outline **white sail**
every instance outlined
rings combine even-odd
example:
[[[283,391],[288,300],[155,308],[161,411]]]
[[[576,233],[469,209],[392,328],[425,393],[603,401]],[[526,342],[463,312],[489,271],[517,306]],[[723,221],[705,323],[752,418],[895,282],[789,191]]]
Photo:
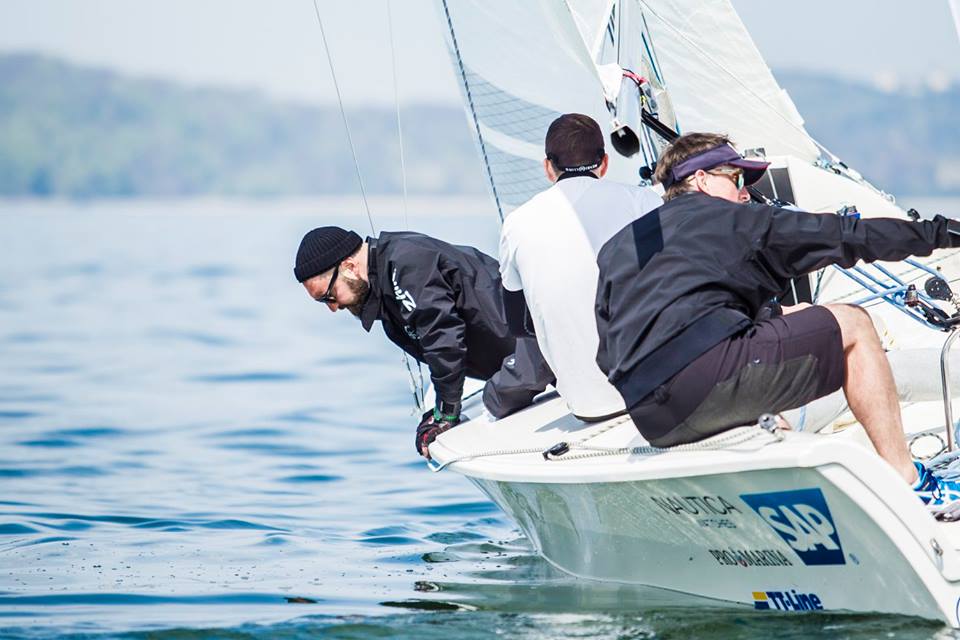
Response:
[[[447,27],[447,40],[464,95],[465,106],[471,119],[502,215],[548,186],[542,167],[544,135],[551,121],[564,112],[578,112],[590,115],[603,125],[610,120],[594,62],[577,28],[599,29],[596,23],[579,25],[565,2],[543,0],[518,2],[507,0],[440,0],[441,19]],[[636,183],[638,162],[615,159],[611,166],[610,178]],[[594,1],[590,4],[602,7],[609,2]]]
[[[790,155],[811,163],[819,157],[818,148],[806,132],[792,102],[776,82],[728,0],[439,0],[441,19],[447,28],[447,40],[497,205],[502,216],[547,186],[542,167],[544,134],[550,122],[562,112],[580,112],[594,117],[609,134],[614,116],[606,106],[618,68],[631,69],[647,79],[661,103],[661,119],[681,131],[719,131],[729,133],[741,148],[763,147],[771,154]],[[637,184],[639,167],[655,159],[638,154],[630,159],[611,152],[610,179]],[[639,133],[638,112],[632,121],[626,114],[616,114]]]
[[[666,88],[670,95],[681,132],[710,131],[728,133],[741,149],[764,147],[769,155],[787,155],[811,162],[819,159],[819,150],[803,127],[803,121],[786,92],[779,86],[729,0],[629,0],[621,3],[625,21],[629,19],[631,35],[639,32],[639,24],[646,21]]]

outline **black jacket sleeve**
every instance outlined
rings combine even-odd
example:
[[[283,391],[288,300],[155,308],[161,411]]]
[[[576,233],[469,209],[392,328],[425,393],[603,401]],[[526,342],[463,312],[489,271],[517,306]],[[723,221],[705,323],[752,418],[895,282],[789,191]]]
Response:
[[[764,210],[759,213],[768,217],[764,232],[754,243],[757,254],[769,269],[785,278],[801,276],[832,264],[847,268],[859,261],[899,261],[911,256],[927,256],[935,249],[949,246],[947,219],[939,216],[935,219],[914,222],[889,218],[860,219],[848,216],[789,211],[770,207],[750,205]]]
[[[397,303],[404,321],[416,334],[423,352],[423,361],[428,367],[438,398],[449,403],[459,403],[462,397],[466,360],[465,325],[457,307],[459,280],[455,266],[451,265],[437,252],[425,252],[414,259],[405,259],[403,265],[390,265],[390,275]]]

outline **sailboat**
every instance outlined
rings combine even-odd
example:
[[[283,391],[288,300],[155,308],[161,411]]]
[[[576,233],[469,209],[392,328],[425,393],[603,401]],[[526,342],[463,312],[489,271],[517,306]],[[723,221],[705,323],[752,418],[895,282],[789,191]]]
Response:
[[[485,415],[477,395],[466,395],[464,413],[472,419],[440,436],[430,448],[433,470],[465,475],[516,522],[541,556],[564,572],[589,580],[659,587],[756,610],[881,612],[920,616],[960,627],[960,525],[933,516],[889,466],[879,458],[840,398],[829,398],[784,416],[794,429],[784,431],[771,416],[704,441],[667,450],[649,447],[626,415],[593,425],[574,419],[561,398],[547,393],[528,409],[497,422]],[[436,0],[467,114],[500,218],[547,186],[541,168],[543,133],[561,112],[585,112],[603,125],[612,142],[609,179],[635,184],[645,179],[668,139],[685,131],[725,131],[746,154],[763,157],[772,164],[757,196],[827,215],[914,217],[810,136],[797,109],[773,76],[728,0]],[[859,303],[870,311],[895,361],[911,448],[916,455],[949,462],[953,433],[950,350],[958,314],[948,284],[960,276],[957,253],[944,251],[922,260],[823,271],[794,282],[793,300]]]

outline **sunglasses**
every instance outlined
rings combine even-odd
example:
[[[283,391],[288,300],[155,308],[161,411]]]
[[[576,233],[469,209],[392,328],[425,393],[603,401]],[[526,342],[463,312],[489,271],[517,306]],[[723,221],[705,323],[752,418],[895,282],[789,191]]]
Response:
[[[339,262],[334,268],[327,290],[323,295],[317,298],[314,298],[317,302],[327,304],[327,303],[336,302],[336,298],[333,294],[333,290],[339,271]]]
[[[717,169],[706,172],[713,175],[722,176],[730,179],[735,185],[738,191],[743,189],[745,184],[744,171],[739,168],[733,168],[729,169]]]

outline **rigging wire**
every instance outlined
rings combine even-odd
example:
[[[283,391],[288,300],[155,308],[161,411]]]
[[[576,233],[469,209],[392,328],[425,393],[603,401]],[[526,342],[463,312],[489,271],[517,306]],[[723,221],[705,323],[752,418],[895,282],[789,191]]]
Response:
[[[660,64],[653,38],[648,25],[645,14],[641,11],[640,13],[643,24],[643,28],[641,34],[641,38],[650,61],[651,67],[658,82],[662,87],[666,88],[666,84],[660,72]]]
[[[396,109],[396,119],[400,158],[403,198],[403,206],[405,229],[410,231],[408,204],[407,175],[405,165],[405,157],[403,141],[396,53],[395,47],[391,5],[391,0],[387,0],[387,17],[390,47],[394,94]],[[423,411],[425,402],[425,387],[421,362],[417,361],[416,376],[411,364],[409,355],[401,349],[403,355],[402,359],[410,379],[410,386],[414,397],[415,411]]]
[[[399,147],[402,183],[403,206],[405,226],[406,230],[410,229],[409,221],[408,204],[407,174],[405,167],[405,157],[401,121],[399,89],[398,84],[397,59],[395,47],[391,5],[391,0],[387,0],[387,16],[392,68],[394,94],[396,110],[396,118]]]
[[[621,59],[621,51],[622,17],[623,13],[619,2],[614,3],[614,9],[617,13],[616,19],[617,21],[617,48],[616,59],[617,65],[622,68]]]
[[[338,101],[339,109],[344,125],[356,171],[362,198],[372,233],[376,235],[376,232],[364,186],[358,159],[342,98],[324,28],[317,0],[313,0],[316,16],[319,26],[323,45]]]
[[[456,58],[468,104],[475,128],[484,164],[488,176],[501,224],[504,219],[503,209],[494,179],[487,152],[486,145],[480,127],[480,122],[476,110],[470,85],[467,79],[467,73],[460,53],[459,46],[448,7],[447,0],[441,0],[450,35],[454,53]]]
[[[366,213],[372,234],[376,236],[376,231],[363,182],[361,171],[347,116],[324,28],[317,0],[313,0],[316,18],[320,29],[323,45],[338,101],[338,105],[350,148]],[[409,230],[409,220],[407,214],[407,199],[406,176],[402,143],[402,131],[400,125],[399,98],[393,41],[392,19],[388,0],[388,23],[390,31],[391,52],[393,59],[394,83],[395,95],[397,103],[397,118],[398,132],[401,137],[401,161],[404,198],[403,197],[405,223]],[[422,371],[418,360],[419,386],[418,385],[407,353],[401,349],[404,363],[410,379],[411,389],[416,410],[422,410],[424,403],[424,387]]]

